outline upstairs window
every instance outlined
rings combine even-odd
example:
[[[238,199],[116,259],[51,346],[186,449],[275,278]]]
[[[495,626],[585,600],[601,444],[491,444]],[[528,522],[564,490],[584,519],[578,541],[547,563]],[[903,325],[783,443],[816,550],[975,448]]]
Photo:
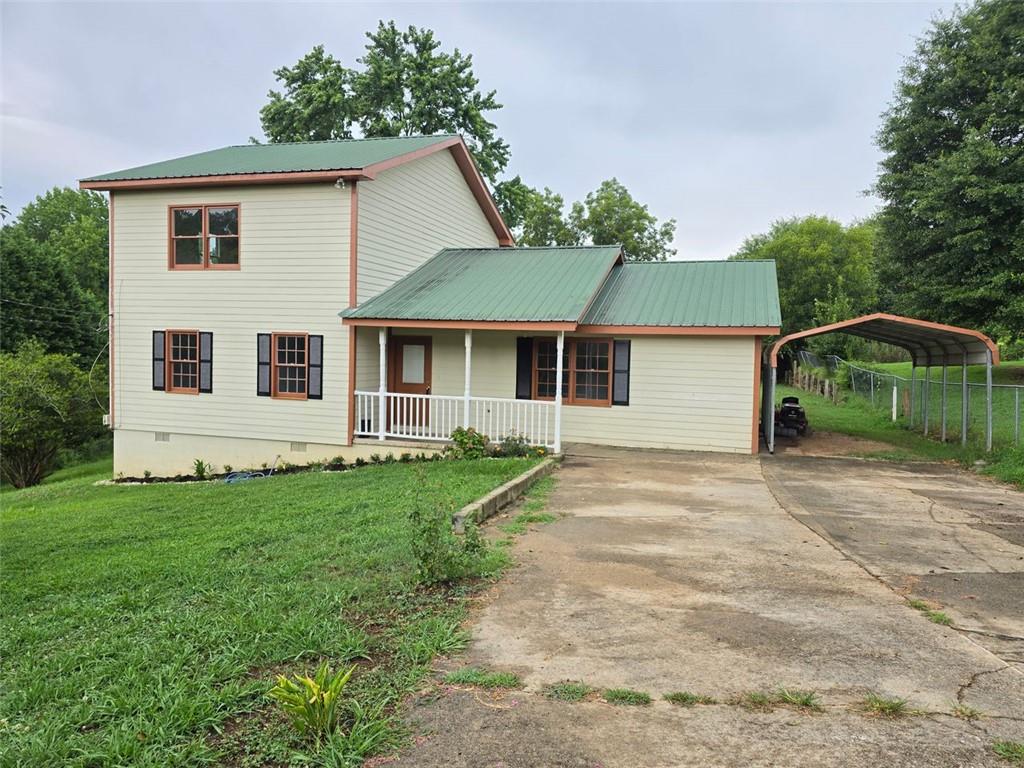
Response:
[[[171,207],[170,214],[169,266],[173,269],[239,269],[239,206],[234,204]]]

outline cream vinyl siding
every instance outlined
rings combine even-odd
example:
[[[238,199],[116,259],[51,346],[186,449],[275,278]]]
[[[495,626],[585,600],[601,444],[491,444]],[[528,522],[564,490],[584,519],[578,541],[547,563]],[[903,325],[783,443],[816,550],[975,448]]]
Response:
[[[116,192],[113,196],[115,372],[115,428],[120,429],[340,444],[346,437],[347,340],[337,314],[347,300],[349,244],[349,189],[338,189],[332,184],[215,188],[199,190]],[[236,203],[240,205],[240,270],[168,270],[168,205]],[[259,332],[301,332],[323,335],[323,400],[283,400],[256,396],[257,336]],[[177,328],[213,332],[212,393],[195,395],[175,394],[152,390],[151,355],[152,331]],[[201,457],[221,463],[216,456]]]
[[[450,151],[442,150],[413,162],[395,167],[379,174],[375,180],[358,184],[358,300],[362,302],[380,293],[445,247],[481,247],[498,245],[497,237],[469,188]]]
[[[615,336],[631,340],[630,405],[606,407],[562,405],[562,441],[636,447],[750,453],[754,413],[754,337],[719,336]],[[516,333],[475,331],[473,335],[471,390],[472,396],[515,398]],[[432,394],[462,396],[464,384],[464,331],[436,331],[429,334],[395,329],[395,335],[430,335],[432,339]],[[378,356],[369,350],[359,366],[376,366]]]

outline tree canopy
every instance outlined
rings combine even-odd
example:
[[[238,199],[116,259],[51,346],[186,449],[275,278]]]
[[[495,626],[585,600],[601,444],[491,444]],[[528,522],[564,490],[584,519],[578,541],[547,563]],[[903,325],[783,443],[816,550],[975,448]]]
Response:
[[[782,333],[786,334],[866,313],[876,308],[877,290],[873,264],[874,226],[866,222],[847,227],[827,217],[810,216],[776,221],[768,232],[750,237],[730,259],[773,259],[776,263],[783,321]]]
[[[318,45],[293,67],[282,67],[274,72],[284,91],[270,90],[267,103],[259,112],[264,133],[271,142],[351,138],[357,126],[362,136],[369,137],[459,133],[464,137],[484,177],[493,183],[506,166],[510,155],[508,144],[498,136],[496,126],[486,115],[502,108],[494,91],[482,92],[472,68],[472,57],[456,48],[450,53],[444,51],[431,30],[412,26],[400,31],[393,21],[379,23],[376,31],[367,33],[366,53],[356,61],[362,68],[348,68]]]
[[[877,139],[885,154],[876,188],[885,205],[880,219],[886,244],[878,268],[896,312],[979,328],[998,335],[1020,337],[1024,332],[1024,47],[1024,4],[1016,0],[983,0],[946,18],[935,21],[904,68]]]

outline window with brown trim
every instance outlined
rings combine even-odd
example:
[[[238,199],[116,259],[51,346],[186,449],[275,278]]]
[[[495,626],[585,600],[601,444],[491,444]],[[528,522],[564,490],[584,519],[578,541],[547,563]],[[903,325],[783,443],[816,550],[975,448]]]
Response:
[[[240,205],[236,204],[215,204],[217,205],[172,206],[169,210],[169,265],[171,269],[238,269],[240,264],[239,233]]]
[[[565,339],[563,353],[563,372],[562,391],[563,403],[572,405],[611,406],[611,388],[610,384],[612,352],[612,341],[605,339]],[[557,341],[549,338],[534,338],[533,397],[540,400],[554,400],[556,389]]]
[[[167,350],[166,354],[167,366],[167,376],[166,391],[171,392],[199,394],[199,331],[168,330],[166,334]]]
[[[309,372],[308,334],[273,334],[273,344],[272,367],[273,397],[296,399],[307,399]]]

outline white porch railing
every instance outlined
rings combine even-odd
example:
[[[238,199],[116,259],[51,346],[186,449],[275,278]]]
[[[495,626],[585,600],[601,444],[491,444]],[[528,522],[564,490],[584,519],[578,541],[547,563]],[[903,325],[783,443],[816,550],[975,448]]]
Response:
[[[390,438],[423,440],[448,440],[452,431],[459,427],[471,427],[497,441],[511,434],[521,435],[531,444],[553,448],[555,441],[555,402],[501,398],[469,397],[469,423],[465,419],[466,397],[453,395],[425,395],[390,393],[384,394],[384,411],[386,418],[382,433],[380,417],[380,392],[356,391],[354,435],[362,437]]]

